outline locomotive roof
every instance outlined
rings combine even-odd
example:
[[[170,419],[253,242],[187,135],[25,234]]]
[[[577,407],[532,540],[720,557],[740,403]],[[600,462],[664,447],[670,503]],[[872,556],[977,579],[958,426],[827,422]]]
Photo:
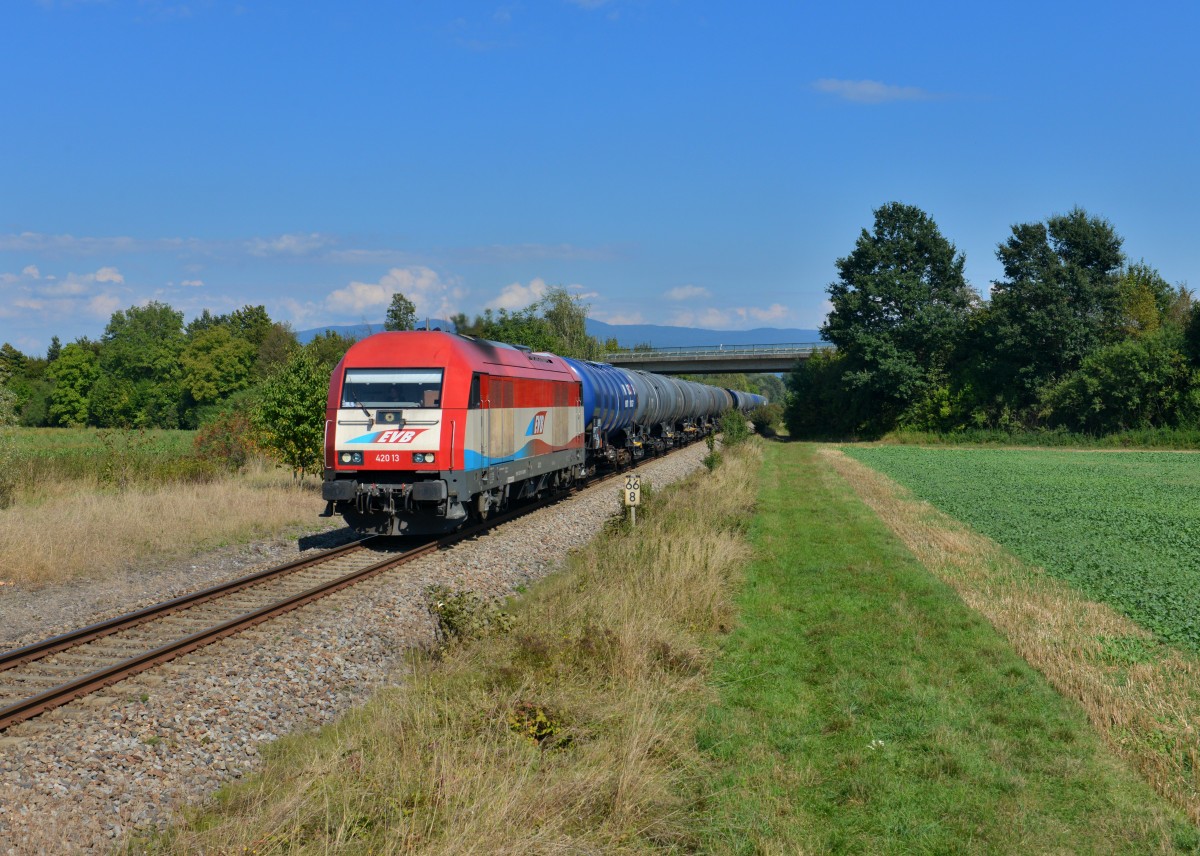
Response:
[[[368,368],[401,367],[451,367],[465,371],[500,375],[553,377],[561,374],[574,381],[574,376],[560,357],[551,354],[536,352],[506,344],[440,331],[379,332],[356,343],[348,350],[342,361],[342,367]]]

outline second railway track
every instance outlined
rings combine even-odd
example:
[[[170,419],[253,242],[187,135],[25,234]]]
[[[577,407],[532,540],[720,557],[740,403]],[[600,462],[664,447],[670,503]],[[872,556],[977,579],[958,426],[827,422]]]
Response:
[[[0,653],[0,731],[216,641],[232,635],[366,579],[556,501],[560,496],[538,501],[442,538],[415,543],[400,552],[382,552],[370,548],[382,539],[365,539],[163,602],[30,645]],[[592,487],[615,476],[609,476],[589,482]]]

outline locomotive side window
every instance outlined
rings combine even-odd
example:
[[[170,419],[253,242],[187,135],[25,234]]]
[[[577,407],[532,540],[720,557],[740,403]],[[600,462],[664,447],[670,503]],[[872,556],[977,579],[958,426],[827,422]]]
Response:
[[[341,407],[354,407],[436,408],[441,406],[442,382],[442,369],[346,369],[344,378]]]
[[[469,409],[479,409],[481,405],[480,380],[480,375],[476,372],[472,377],[469,395],[468,406]]]

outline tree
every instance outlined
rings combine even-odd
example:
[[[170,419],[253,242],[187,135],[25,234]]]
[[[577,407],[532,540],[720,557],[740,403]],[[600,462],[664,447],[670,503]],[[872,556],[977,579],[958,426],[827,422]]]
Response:
[[[7,381],[22,373],[25,369],[28,359],[22,352],[6,341],[0,348],[0,373]]]
[[[58,336],[54,335],[52,338],[50,346],[48,347],[46,359],[48,363],[52,363],[59,358],[62,348],[61,343]]]
[[[388,309],[384,327],[389,331],[409,331],[415,329],[416,314],[415,305],[400,292],[392,294],[391,302]]]
[[[286,364],[300,347],[294,332],[289,324],[276,322],[267,330],[259,347],[254,367],[255,376],[261,378],[267,377]]]
[[[260,439],[261,445],[302,479],[305,474],[321,466],[323,455],[324,419],[325,405],[330,379],[329,368],[320,363],[313,352],[302,349],[293,356],[285,366],[264,383],[259,400],[252,411],[252,421]]]
[[[537,313],[535,304],[523,310],[510,312],[504,308],[495,313],[490,309],[486,310],[483,316],[476,318],[474,325],[478,335],[484,339],[528,347],[535,351],[556,353],[560,343],[545,320]]]
[[[1046,223],[1014,224],[1010,238],[996,250],[1007,277],[994,283],[987,325],[981,332],[984,357],[975,373],[977,384],[1016,409],[1034,404],[1040,388],[1078,368],[1087,355],[1122,338],[1128,322],[1117,277],[1123,261],[1122,241],[1111,224],[1078,208],[1065,215],[1050,217]]]
[[[1117,286],[1121,329],[1125,335],[1137,337],[1153,334],[1165,323],[1169,323],[1170,312],[1177,293],[1153,267],[1142,261],[1124,268],[1117,277]]]
[[[844,381],[845,369],[845,358],[834,350],[821,350],[814,353],[807,359],[798,361],[788,378],[788,385],[792,393],[785,409],[784,421],[793,437],[813,439],[821,438],[844,439],[853,434],[862,420],[859,414],[852,409],[858,402],[847,395]]]
[[[544,319],[556,344],[553,352],[559,355],[581,359],[598,360],[603,356],[604,348],[596,338],[587,333],[586,324],[588,306],[578,297],[570,294],[564,287],[552,287],[539,302],[530,307]]]
[[[0,431],[16,423],[17,405],[16,396],[8,387],[10,376],[8,369],[0,364]],[[0,460],[6,460],[4,456],[0,453]],[[0,446],[3,446],[3,438],[0,438]],[[0,503],[0,507],[4,507],[4,503]]]
[[[820,332],[839,349],[837,364],[846,398],[838,407],[858,414],[858,431],[875,435],[895,426],[909,404],[931,394],[931,388],[943,383],[950,355],[965,330],[970,313],[979,298],[964,280],[964,256],[941,234],[935,222],[919,208],[891,202],[876,210],[873,232],[862,231],[851,254],[836,261],[839,279],[828,287],[832,308]],[[822,373],[831,367],[821,364]]]
[[[785,404],[787,394],[784,380],[776,374],[757,374],[749,376],[751,391],[764,396],[773,404]]]
[[[99,361],[95,351],[88,343],[73,342],[63,347],[58,359],[50,366],[49,375],[54,382],[54,387],[50,396],[49,417],[52,424],[68,426],[81,426],[87,423],[89,411],[89,400],[92,389],[100,375]]]
[[[227,316],[231,334],[249,343],[256,349],[260,348],[274,325],[263,305],[245,305]]]
[[[100,425],[123,425],[171,428],[178,427],[182,394],[180,356],[186,344],[183,331],[182,314],[165,304],[153,301],[144,306],[135,306],[113,314],[101,340],[100,365],[113,391],[121,396],[120,402],[95,401],[91,410]]]
[[[605,349],[596,338],[586,332],[587,305],[563,288],[556,287],[549,290],[543,298],[522,310],[512,311],[501,309],[497,312],[489,309],[469,323],[461,312],[451,318],[458,332],[490,340],[528,347],[535,351],[543,351],[574,358],[595,360],[602,357]]]
[[[327,330],[313,337],[302,349],[312,355],[318,363],[331,369],[344,356],[346,352],[356,341],[354,337],[347,337],[331,330]]]
[[[255,345],[243,338],[235,337],[227,326],[217,326],[197,335],[181,353],[182,384],[193,400],[200,405],[213,404],[248,386],[252,366],[256,353]]]

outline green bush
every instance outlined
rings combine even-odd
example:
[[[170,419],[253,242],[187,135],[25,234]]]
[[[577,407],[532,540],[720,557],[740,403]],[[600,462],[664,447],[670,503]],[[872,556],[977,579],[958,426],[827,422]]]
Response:
[[[756,431],[763,436],[770,437],[775,436],[778,432],[778,428],[782,421],[783,413],[783,405],[773,402],[756,407],[748,415],[749,421],[753,424]]]
[[[1197,374],[1170,336],[1158,335],[1139,339],[1129,339],[1100,350],[1084,359],[1081,367],[1045,391],[1042,396],[1043,415],[1050,424],[1094,434],[1105,434],[1127,430],[1195,424],[1200,411],[1200,391],[1197,387]]]
[[[427,592],[430,603],[429,609],[437,623],[437,637],[443,645],[480,638],[496,633],[504,633],[512,629],[514,622],[512,615],[501,610],[498,602],[486,599],[472,591],[454,591],[447,586],[430,586]]]
[[[740,410],[732,408],[724,412],[720,419],[720,427],[723,445],[727,447],[735,446],[745,441],[751,434],[750,425],[745,416]]]
[[[219,413],[199,430],[194,441],[194,452],[201,459],[224,470],[236,472],[242,468],[254,453],[253,431],[248,417],[244,412],[230,411]]]

